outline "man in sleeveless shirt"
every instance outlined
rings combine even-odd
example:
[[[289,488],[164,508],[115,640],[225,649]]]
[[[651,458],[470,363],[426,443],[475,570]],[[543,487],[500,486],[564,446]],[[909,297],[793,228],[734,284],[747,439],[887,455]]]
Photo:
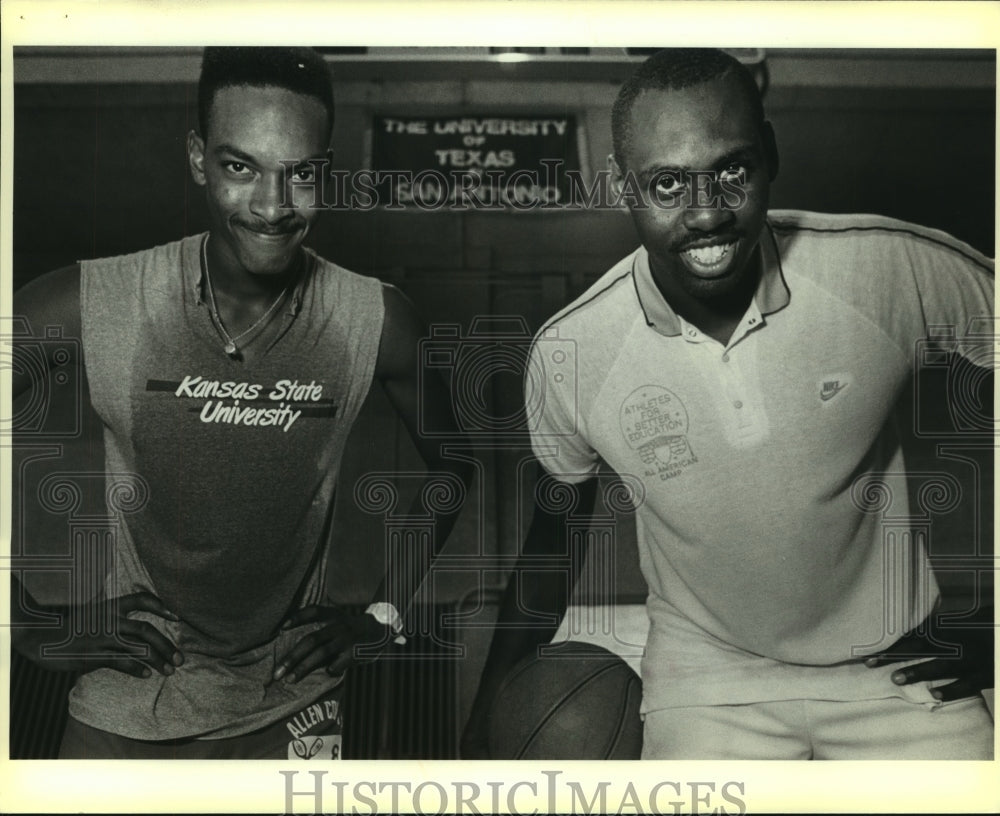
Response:
[[[891,493],[893,519],[907,518],[904,463],[893,416],[923,343],[943,326],[965,339],[949,345],[969,361],[993,367],[993,261],[942,232],[878,217],[768,211],[768,188],[778,173],[778,152],[755,82],[746,68],[722,51],[671,48],[649,58],[622,87],[612,114],[614,152],[609,161],[614,190],[628,205],[642,245],[545,325],[531,353],[537,371],[546,371],[546,349],[556,347],[574,358],[550,367],[531,444],[547,479],[577,491],[576,513],[593,504],[598,473],[607,466],[629,485],[635,507],[640,566],[648,587],[649,632],[642,662],[645,759],[990,759],[993,725],[979,690],[992,687],[992,627],[934,629],[939,593],[923,542],[895,534],[882,504]],[[510,583],[463,745],[465,756],[488,756],[489,706],[510,666],[552,635],[537,615],[562,615],[568,599],[564,575],[531,570],[531,557],[566,555],[565,512],[537,503],[521,566]]]
[[[428,567],[420,557],[387,566],[387,576],[364,614],[350,614],[326,601],[327,548],[337,476],[348,434],[373,381],[378,381],[410,432],[432,478],[457,497],[463,494],[470,472],[418,435],[418,401],[452,428],[448,390],[437,380],[418,381],[417,344],[423,330],[410,302],[396,289],[336,266],[302,246],[321,212],[312,205],[317,172],[326,172],[334,114],[331,78],[321,55],[307,49],[275,48],[207,48],[199,84],[199,129],[188,134],[189,171],[207,195],[210,232],[127,256],[83,262],[41,277],[16,294],[15,314],[26,317],[36,333],[57,325],[65,336],[81,339],[92,404],[104,423],[107,482],[120,481],[135,501],[122,521],[105,596],[85,610],[56,609],[61,629],[16,627],[38,617],[39,606],[14,579],[14,647],[43,666],[83,671],[69,697],[69,722],[59,755],[72,758],[339,758],[341,743],[343,673],[361,644],[376,650],[400,638],[401,616]],[[69,637],[69,620],[111,620],[101,634]],[[436,541],[445,540],[457,509],[436,517]],[[14,373],[14,395],[33,387],[29,373]],[[50,647],[71,640],[71,652]]]

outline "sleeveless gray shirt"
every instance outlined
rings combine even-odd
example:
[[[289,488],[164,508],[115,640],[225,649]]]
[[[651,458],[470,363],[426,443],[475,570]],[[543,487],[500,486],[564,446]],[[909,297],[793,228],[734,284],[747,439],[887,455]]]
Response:
[[[81,305],[83,350],[92,403],[105,424],[106,471],[130,495],[117,502],[116,556],[106,593],[112,597],[148,589],[181,618],[180,624],[143,614],[183,651],[187,661],[171,676],[140,679],[106,668],[84,674],[70,694],[70,714],[86,724],[131,738],[158,740],[194,736],[220,739],[257,729],[305,705],[340,681],[319,669],[292,685],[270,681],[276,663],[310,628],[278,629],[290,610],[322,600],[336,479],[348,434],[369,389],[376,363],[384,315],[380,281],[347,271],[308,252],[311,266],[275,319],[283,322],[279,336],[259,359],[246,363],[230,359],[210,319],[200,260],[204,234],[130,255],[81,264]]]

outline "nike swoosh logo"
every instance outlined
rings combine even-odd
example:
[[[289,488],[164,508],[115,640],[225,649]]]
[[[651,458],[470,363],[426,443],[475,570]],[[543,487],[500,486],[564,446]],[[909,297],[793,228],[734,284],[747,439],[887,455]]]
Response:
[[[821,392],[820,397],[822,401],[828,401],[834,397],[842,390],[847,386],[839,384],[830,390],[825,390]]]

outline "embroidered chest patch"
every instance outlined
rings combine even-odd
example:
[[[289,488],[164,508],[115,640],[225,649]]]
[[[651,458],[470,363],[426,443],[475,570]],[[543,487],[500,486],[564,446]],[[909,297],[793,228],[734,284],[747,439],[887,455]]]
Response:
[[[642,473],[646,478],[659,477],[662,481],[678,476],[689,466],[697,461],[688,441],[688,416],[686,408],[676,394],[660,386],[654,385],[645,385],[633,391],[622,403],[619,412],[619,422],[624,441],[638,456],[642,466]]]

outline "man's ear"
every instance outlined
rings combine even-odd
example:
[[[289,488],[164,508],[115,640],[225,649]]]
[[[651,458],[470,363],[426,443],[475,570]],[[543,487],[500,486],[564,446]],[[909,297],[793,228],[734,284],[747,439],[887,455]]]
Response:
[[[187,141],[187,148],[189,165],[193,180],[200,186],[204,186],[206,182],[205,169],[205,145],[203,139],[193,130],[188,132]]]
[[[765,160],[768,170],[769,180],[773,182],[777,178],[779,167],[779,155],[774,131],[770,121],[763,121],[761,128],[761,136]]]
[[[624,172],[617,162],[613,153],[609,153],[607,157],[607,168],[609,172],[610,180],[610,188],[614,201],[621,201],[622,197],[622,190],[624,182]]]

